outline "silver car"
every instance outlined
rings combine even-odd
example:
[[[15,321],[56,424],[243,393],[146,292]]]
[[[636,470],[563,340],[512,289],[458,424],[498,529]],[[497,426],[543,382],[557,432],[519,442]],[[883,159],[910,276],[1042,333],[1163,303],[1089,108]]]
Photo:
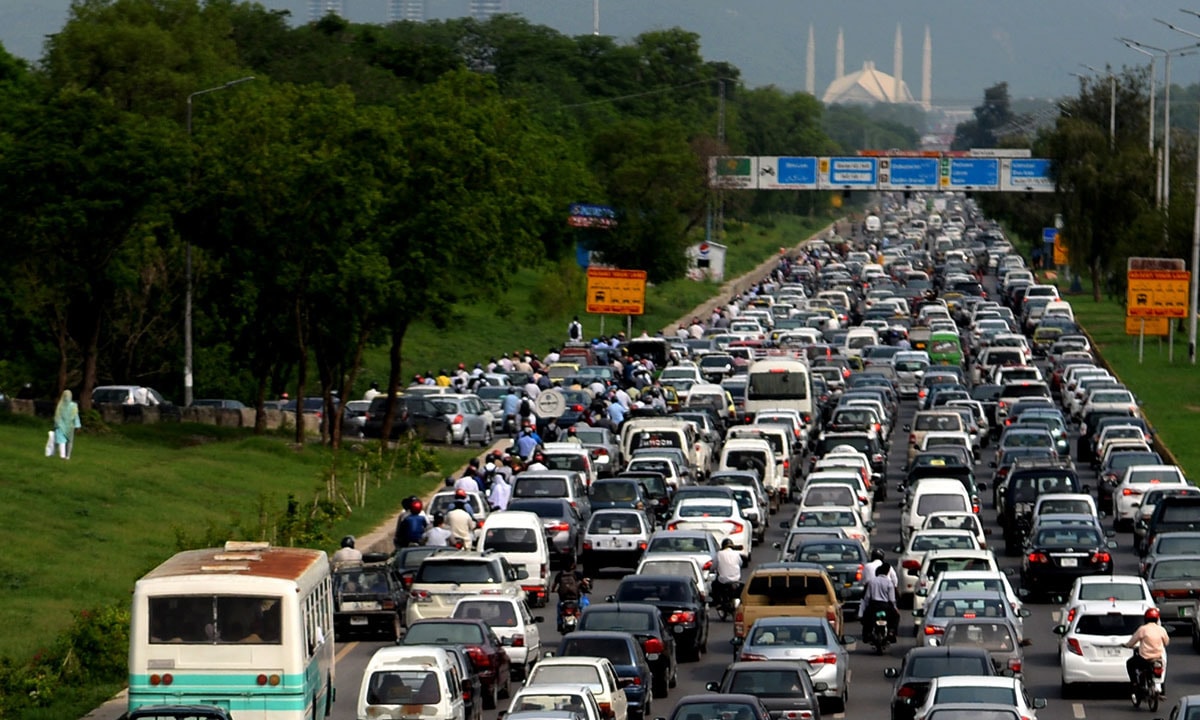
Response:
[[[801,660],[807,662],[811,669],[810,675],[813,683],[824,682],[827,687],[820,695],[824,712],[843,712],[848,695],[847,673],[849,666],[849,654],[842,638],[836,634],[826,618],[820,617],[778,617],[759,618],[749,629],[744,639],[736,637],[731,641],[735,648],[735,661]]]
[[[593,578],[604,568],[617,567],[634,570],[648,546],[651,532],[645,511],[633,509],[601,509],[592,513],[585,532],[581,560],[585,575]]]
[[[645,554],[659,556],[674,553],[682,554],[691,558],[706,572],[715,572],[717,556],[720,549],[713,535],[707,532],[682,530],[676,531],[659,530],[651,537]]]

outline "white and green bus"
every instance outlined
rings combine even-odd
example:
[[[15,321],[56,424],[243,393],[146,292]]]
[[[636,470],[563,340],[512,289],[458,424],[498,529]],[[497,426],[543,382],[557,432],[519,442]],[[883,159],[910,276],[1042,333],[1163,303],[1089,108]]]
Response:
[[[182,551],[136,582],[132,603],[129,664],[129,710],[149,705],[178,704],[206,704],[225,708],[239,720],[314,720],[328,715],[333,703],[334,659],[333,610],[330,564],[324,551],[270,546],[266,543],[230,542],[224,548]]]

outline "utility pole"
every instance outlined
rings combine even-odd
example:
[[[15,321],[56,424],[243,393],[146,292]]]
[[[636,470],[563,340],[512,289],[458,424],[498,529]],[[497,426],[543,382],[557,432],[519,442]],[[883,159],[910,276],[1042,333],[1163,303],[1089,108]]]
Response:
[[[719,144],[724,148],[725,134],[725,117],[726,107],[725,83],[724,79],[718,79],[719,100],[718,109],[718,116],[717,139]],[[721,237],[723,230],[723,190],[718,187],[717,198],[716,233],[717,237]]]

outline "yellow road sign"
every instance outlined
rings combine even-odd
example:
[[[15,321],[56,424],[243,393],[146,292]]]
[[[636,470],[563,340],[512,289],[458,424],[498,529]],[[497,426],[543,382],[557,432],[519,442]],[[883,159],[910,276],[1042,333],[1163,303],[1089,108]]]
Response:
[[[1053,245],[1053,263],[1056,265],[1065,265],[1069,264],[1069,255],[1066,243],[1061,232],[1055,234]]]
[[[1137,318],[1183,318],[1188,316],[1190,273],[1185,270],[1128,270],[1127,295],[1127,316]]]
[[[1125,330],[1126,334],[1136,336],[1140,334],[1142,330],[1142,323],[1145,322],[1145,328],[1144,332],[1146,336],[1167,336],[1169,333],[1169,326],[1170,320],[1167,318],[1144,318],[1127,316],[1125,322]]]
[[[588,267],[587,275],[587,288],[586,311],[591,314],[644,315],[646,276],[646,271]]]

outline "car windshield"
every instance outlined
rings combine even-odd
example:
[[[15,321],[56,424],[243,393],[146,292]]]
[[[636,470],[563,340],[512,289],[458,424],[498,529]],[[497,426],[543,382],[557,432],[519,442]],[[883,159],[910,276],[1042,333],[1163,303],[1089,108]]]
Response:
[[[1154,564],[1149,577],[1154,580],[1196,579],[1200,579],[1200,559],[1183,558],[1179,559],[1162,560]]]
[[[440,688],[436,673],[426,670],[386,670],[372,673],[367,689],[366,700],[367,705],[437,705],[441,698]]]
[[[606,690],[598,668],[592,664],[540,664],[535,666],[525,684],[529,686],[556,684],[586,685],[596,693],[601,693]]]
[[[825,647],[828,641],[825,628],[819,625],[804,626],[782,625],[766,623],[756,623],[751,632],[748,644],[758,646],[809,647]]]
[[[403,638],[403,645],[480,645],[485,643],[486,639],[482,627],[474,623],[458,622],[451,623],[445,622],[419,622],[413,624],[407,631]]]
[[[518,478],[512,490],[513,497],[568,497],[567,483],[563,478]]]
[[[857,525],[855,512],[848,511],[804,510],[797,515],[795,526],[800,527],[848,527]]]
[[[960,645],[978,647],[991,651],[1011,650],[1017,645],[1010,629],[1007,625],[999,623],[975,623],[955,621],[949,624],[944,634],[944,645]]]
[[[642,530],[637,516],[631,513],[596,513],[591,519],[587,532],[591,534],[639,534]]]
[[[688,598],[683,584],[669,581],[655,582],[644,581],[635,579],[627,579],[619,585],[615,596],[618,601],[627,602],[685,602]]]
[[[464,560],[450,560],[452,561],[424,562],[418,570],[415,582],[423,584],[432,583],[464,584],[473,583],[499,583],[499,579],[492,576],[492,562],[479,562]]]
[[[757,669],[741,670],[735,672],[729,683],[728,693],[741,693],[765,697],[793,696],[803,693],[805,689],[800,676],[800,668],[780,670],[761,670]]]
[[[1064,526],[1062,527],[1050,528],[1038,531],[1033,544],[1043,548],[1052,549],[1087,549],[1096,547],[1100,545],[1100,535],[1094,528],[1075,526]]]
[[[966,686],[957,687],[938,687],[933,703],[965,703],[988,704],[1015,705],[1017,701],[1014,687]]]

